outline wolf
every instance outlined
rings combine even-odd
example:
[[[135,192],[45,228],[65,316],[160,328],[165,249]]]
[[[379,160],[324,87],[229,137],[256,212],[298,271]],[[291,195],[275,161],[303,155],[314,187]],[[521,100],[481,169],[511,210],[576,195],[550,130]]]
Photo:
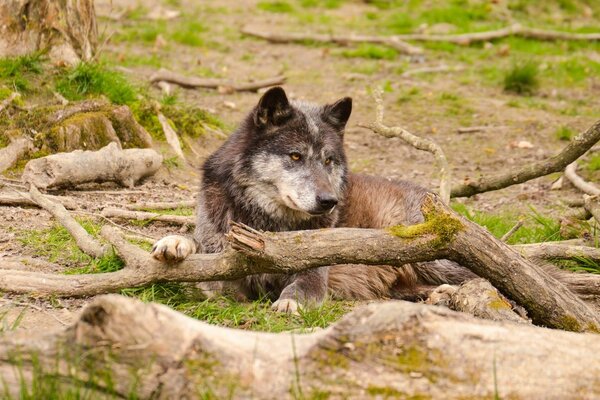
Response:
[[[192,239],[175,235],[164,237],[153,246],[152,255],[161,261],[176,262],[195,252],[214,253],[223,251],[230,221],[241,222],[255,229],[267,231],[288,231],[338,227],[381,228],[398,224],[413,225],[424,221],[420,206],[428,190],[405,181],[393,181],[350,173],[344,149],[344,131],[352,110],[352,99],[346,96],[331,104],[319,105],[289,99],[281,86],[267,91],[224,144],[204,162],[197,208],[197,225]],[[322,302],[328,293],[336,299],[408,298],[417,286],[459,283],[474,276],[470,271],[451,262],[440,261],[399,267],[381,266],[364,268],[356,265],[341,265],[317,268],[292,275],[272,274],[253,275],[234,282],[208,283],[202,287],[209,292],[231,291],[240,299],[254,299],[260,296],[268,296],[274,301],[272,309],[282,312],[297,312],[299,307]]]

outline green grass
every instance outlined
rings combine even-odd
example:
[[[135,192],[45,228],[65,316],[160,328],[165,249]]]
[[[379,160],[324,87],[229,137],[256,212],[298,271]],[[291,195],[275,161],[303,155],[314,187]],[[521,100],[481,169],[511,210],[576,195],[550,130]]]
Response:
[[[179,207],[181,208],[171,209],[143,209],[143,211],[155,213],[163,215],[173,215],[186,216],[190,216],[194,215],[194,210],[193,208],[185,207]]]
[[[339,8],[342,4],[344,0],[300,0],[299,3],[301,7],[308,8],[316,8],[335,9]]]
[[[522,244],[561,240],[560,227],[559,221],[549,217],[547,217],[532,209],[528,215],[524,216],[525,220],[524,224],[508,241],[509,244]],[[509,214],[491,214],[471,209],[463,204],[458,203],[451,205],[454,210],[472,221],[488,229],[488,231],[498,238],[502,237],[506,233],[518,222],[520,216]]]
[[[112,254],[107,255],[101,258],[94,258],[82,252],[77,245],[75,241],[64,227],[56,224],[49,228],[37,230],[30,230],[19,232],[17,239],[31,250],[37,255],[45,257],[51,262],[59,263],[68,266],[64,273],[71,274],[112,272],[121,269],[124,264],[116,255]],[[77,218],[78,222],[93,236],[97,236],[102,226],[87,219]]]
[[[274,13],[290,13],[294,12],[294,8],[289,2],[283,1],[262,1],[257,4],[258,9],[269,12]]]
[[[600,154],[593,154],[589,159],[589,160],[586,165],[587,169],[592,172],[600,170]]]
[[[74,67],[63,71],[57,78],[55,84],[56,90],[62,95],[69,100],[81,100],[89,97],[102,95],[107,97],[112,102],[118,104],[132,104],[137,98],[138,92],[136,88],[128,82],[124,75],[107,67],[106,65],[97,63],[82,63]]]
[[[262,299],[252,302],[243,303],[226,297],[219,297],[214,299],[202,300],[198,290],[190,285],[170,283],[172,284],[155,284],[147,288],[131,289],[122,290],[122,294],[138,298],[146,302],[156,302],[167,305],[193,318],[221,326],[261,331],[278,332],[289,330],[303,330],[326,327],[339,319],[355,305],[351,302],[326,301],[321,306],[300,311],[300,315],[291,315],[275,312],[270,309],[271,304],[268,300]]]
[[[203,24],[195,20],[188,20],[181,23],[176,24],[175,28],[168,36],[169,39],[180,44],[195,47],[203,47],[206,43],[202,36],[207,29]]]
[[[398,54],[396,50],[387,47],[368,44],[362,44],[356,48],[348,50],[344,50],[340,53],[343,57],[350,58],[361,58],[378,60],[382,59],[391,60],[396,59]]]
[[[558,140],[565,141],[570,141],[571,139],[575,134],[575,133],[572,129],[567,126],[564,125],[560,127],[555,131],[555,136]]]
[[[504,91],[522,95],[533,95],[539,86],[539,72],[537,64],[530,62],[526,62],[524,63],[518,63],[513,65],[511,69],[506,72],[504,78]]]
[[[34,54],[11,58],[0,58],[0,79],[12,89],[21,92],[29,91],[30,87],[29,76],[34,75],[39,75],[42,71],[42,53],[32,53]]]

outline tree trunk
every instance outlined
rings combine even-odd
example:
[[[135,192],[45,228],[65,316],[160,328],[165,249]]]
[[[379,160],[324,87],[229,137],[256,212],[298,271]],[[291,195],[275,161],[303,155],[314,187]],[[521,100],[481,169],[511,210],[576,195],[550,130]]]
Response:
[[[7,389],[17,399],[20,391],[36,383],[38,388],[58,386],[62,389],[84,388],[89,395],[156,399],[179,398],[351,398],[456,398],[591,399],[600,396],[599,365],[600,341],[597,335],[571,333],[506,322],[490,322],[441,308],[398,301],[371,304],[357,309],[331,328],[308,335],[288,333],[277,334],[250,332],[218,327],[188,318],[164,306],[114,295],[106,295],[97,299],[85,309],[76,323],[63,331],[52,334],[6,335],[0,341],[0,374]],[[45,398],[52,397],[38,389],[37,394]]]
[[[97,27],[93,0],[3,0],[0,4],[0,57],[8,57],[19,56],[38,51],[47,51],[51,60],[57,63],[75,64],[80,61],[87,61],[92,58],[97,42]]]

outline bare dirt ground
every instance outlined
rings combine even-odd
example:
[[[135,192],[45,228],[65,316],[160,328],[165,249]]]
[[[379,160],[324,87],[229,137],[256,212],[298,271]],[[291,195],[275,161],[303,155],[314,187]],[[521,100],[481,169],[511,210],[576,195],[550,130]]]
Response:
[[[414,181],[435,190],[437,184],[436,167],[430,154],[418,151],[395,139],[385,139],[357,125],[373,120],[374,107],[369,88],[385,85],[386,121],[389,125],[401,125],[413,132],[433,139],[444,148],[451,164],[454,183],[496,173],[516,165],[523,165],[549,156],[560,150],[566,142],[556,139],[557,127],[566,126],[577,132],[587,129],[600,115],[600,77],[591,72],[584,80],[572,85],[545,79],[536,96],[531,98],[505,93],[500,82],[482,72],[510,67],[511,59],[499,43],[467,48],[446,52],[426,49],[425,56],[417,59],[399,55],[390,59],[347,58],[339,47],[292,44],[273,44],[239,35],[239,27],[248,24],[269,31],[354,31],[366,14],[381,12],[376,7],[360,2],[348,2],[335,9],[316,9],[309,12],[327,16],[332,25],[326,26],[291,13],[274,13],[260,9],[257,1],[173,1],[97,0],[98,15],[115,15],[122,11],[128,12],[118,20],[102,17],[99,21],[105,39],[100,56],[110,64],[123,67],[128,78],[140,85],[148,85],[150,75],[160,67],[188,75],[216,76],[242,82],[283,74],[287,77],[286,90],[295,98],[321,103],[334,101],[342,96],[352,96],[355,107],[347,129],[346,148],[352,171]],[[168,201],[193,198],[199,175],[193,167],[165,170],[130,194],[106,194],[72,191],[64,193],[77,199],[84,211],[97,212],[100,206],[147,201]],[[558,215],[565,211],[558,200],[580,196],[575,190],[549,191],[554,176],[539,179],[496,192],[480,195],[464,201],[476,209],[499,213],[528,214],[532,207],[543,213]],[[5,295],[0,301],[0,313],[7,312],[5,323],[9,326],[22,317],[17,330],[47,330],[59,328],[71,322],[87,299],[41,301],[22,296]],[[10,260],[26,258],[35,269],[48,270],[50,258],[17,239],[22,231],[48,228],[52,223],[47,212],[3,206],[0,210],[0,260],[8,265]],[[231,128],[257,103],[259,93],[220,94],[215,91],[177,89],[179,101],[211,110]],[[202,44],[197,46],[184,45],[168,38],[182,20],[199,22]],[[536,60],[548,67],[568,56],[591,61],[598,56],[598,47],[580,47],[575,54],[541,55]],[[460,66],[462,71],[400,77],[401,71],[443,64]],[[159,7],[181,11],[181,18],[165,22],[144,20],[143,15]],[[197,140],[195,148],[204,158],[223,141],[208,135]],[[151,224],[143,227],[131,226],[155,237],[174,232],[180,228]],[[457,128],[483,125],[490,128],[477,133],[459,134]],[[532,148],[518,148],[518,141],[530,141]],[[97,187],[93,190],[120,190],[115,187]],[[154,28],[158,36],[143,39]],[[196,156],[192,161],[197,167],[203,161]],[[148,87],[151,92],[160,95],[156,87]],[[9,184],[2,191],[11,193]]]

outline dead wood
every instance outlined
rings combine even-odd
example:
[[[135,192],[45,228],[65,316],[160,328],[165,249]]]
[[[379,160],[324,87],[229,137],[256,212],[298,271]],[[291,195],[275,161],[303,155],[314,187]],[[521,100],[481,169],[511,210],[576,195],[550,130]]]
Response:
[[[51,60],[58,64],[65,63],[73,65],[81,61],[90,61],[93,56],[97,42],[98,35],[93,0],[70,0],[62,1],[40,0],[4,0],[0,5],[0,57],[7,57],[19,56],[36,52],[47,52]]]
[[[84,151],[78,150],[68,153],[60,153],[32,160],[27,163],[22,176],[22,180],[42,189],[75,186],[79,184],[93,182],[115,182],[123,186],[130,187],[142,179],[155,173],[162,166],[162,156],[152,149],[132,149],[122,150],[117,143],[112,142],[98,151]]]
[[[595,185],[591,183],[586,181],[577,174],[577,163],[578,162],[574,161],[567,166],[564,171],[564,176],[578,189],[587,194],[592,196],[596,196],[600,195],[600,189]]]
[[[21,136],[13,139],[9,145],[1,149],[0,150],[0,173],[12,167],[16,164],[18,160],[24,157],[33,150],[34,147],[32,141],[27,137]]]
[[[511,229],[502,236],[500,240],[504,242],[506,242],[522,227],[524,223],[524,219],[520,219]]]
[[[433,141],[429,139],[420,137],[415,135],[401,127],[389,127],[383,124],[384,108],[382,96],[383,89],[379,88],[374,91],[373,97],[376,103],[376,115],[375,122],[366,126],[374,132],[385,137],[397,137],[409,144],[417,149],[432,153],[436,160],[440,173],[440,186],[439,193],[442,200],[445,204],[449,204],[450,200],[451,173],[446,156],[441,147]]]
[[[170,124],[166,117],[161,113],[159,112],[157,116],[168,144],[171,145],[170,146],[178,157],[185,161],[186,159],[181,146],[177,133]]]
[[[592,215],[597,223],[600,223],[600,205],[598,200],[598,196],[584,196],[584,209]]]
[[[109,218],[115,218],[132,220],[143,221],[157,221],[180,225],[186,225],[195,226],[195,217],[178,215],[167,215],[142,211],[133,211],[110,207],[102,209],[102,216]]]
[[[272,43],[304,43],[308,42],[319,43],[333,43],[342,46],[347,46],[351,44],[364,43],[381,44],[393,48],[401,53],[411,55],[418,55],[423,54],[423,49],[408,43],[403,40],[393,36],[388,37],[378,36],[356,35],[357,34],[343,35],[304,33],[293,33],[271,32],[246,26],[241,29],[241,33],[250,36],[266,40]]]
[[[547,242],[546,243],[526,244],[513,246],[516,250],[528,258],[550,260],[563,260],[581,258],[586,258],[595,261],[600,262],[600,249],[595,247],[579,245],[572,245],[559,243]],[[600,281],[600,274],[597,279]]]
[[[480,193],[497,190],[556,172],[562,171],[570,164],[579,158],[600,140],[600,120],[593,124],[590,128],[576,137],[558,154],[547,159],[535,162],[523,167],[519,167],[512,169],[505,173],[490,177],[484,178],[483,177],[476,181],[468,181],[463,184],[453,187],[451,193],[451,197],[468,197]]]
[[[128,204],[124,205],[127,209],[134,210],[166,210],[182,208],[187,208],[196,207],[197,201],[195,200],[180,200],[182,201],[164,202],[144,202],[140,203]]]
[[[94,239],[68,212],[62,204],[54,202],[42,195],[34,185],[31,185],[29,194],[32,200],[45,210],[51,213],[56,220],[64,227],[75,240],[79,248],[85,253],[93,257],[98,258],[102,257],[109,251],[108,247],[103,246]]]
[[[231,81],[215,79],[210,79],[194,77],[187,77],[165,69],[160,69],[149,78],[152,83],[165,82],[173,83],[186,88],[199,88],[216,89],[224,93],[235,92],[241,92],[246,91],[255,92],[260,89],[283,84],[287,78],[281,76],[245,83],[235,83]]]
[[[16,194],[0,194],[0,206],[27,207],[40,207],[36,202],[32,200],[29,193],[19,192],[14,193]],[[73,198],[62,196],[58,196],[46,195],[47,198],[53,202],[62,204],[65,208],[73,210],[79,208],[78,204],[76,202]]]
[[[203,398],[205,393],[217,398],[289,398],[291,393],[326,393],[333,398],[364,399],[379,393],[399,394],[408,398],[593,398],[600,396],[597,380],[600,370],[597,360],[600,344],[597,335],[572,333],[507,322],[486,321],[442,308],[399,301],[369,304],[356,309],[330,328],[311,334],[249,332],[218,327],[186,317],[164,306],[115,295],[98,297],[87,306],[72,326],[51,334],[45,332],[5,335],[0,340],[0,374],[10,395],[19,399],[19,391],[30,387],[32,378],[53,377],[64,387],[86,387],[86,393],[103,397],[107,394],[145,399]]]
[[[230,280],[257,273],[293,273],[315,267],[340,264],[390,265],[399,266],[410,263],[440,259],[450,259],[468,267],[476,274],[487,279],[505,295],[526,308],[534,323],[567,330],[598,332],[600,325],[600,318],[578,297],[540,267],[530,262],[509,246],[496,239],[483,228],[457,215],[435,197],[430,195],[422,206],[427,222],[409,229],[397,227],[386,230],[356,229],[337,229],[271,233],[261,233],[240,225],[233,225],[228,237],[234,249],[220,254],[196,254],[175,265],[164,264],[152,259],[148,253],[126,242],[118,231],[105,225],[101,235],[114,246],[127,265],[124,269],[113,273],[68,276],[17,271],[7,271],[0,276],[0,290],[23,293],[35,292],[40,295],[71,296],[85,296],[117,291],[123,288],[141,286],[156,282]]]

